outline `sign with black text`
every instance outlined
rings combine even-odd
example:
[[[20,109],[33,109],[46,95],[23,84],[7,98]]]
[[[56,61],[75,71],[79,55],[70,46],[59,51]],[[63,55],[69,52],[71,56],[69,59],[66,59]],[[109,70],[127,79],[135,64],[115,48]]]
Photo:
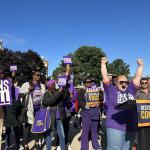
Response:
[[[12,101],[11,93],[10,90],[11,92],[10,88],[11,90],[10,86],[10,82],[9,81],[5,79],[1,79],[0,82],[0,105],[11,105]]]
[[[137,105],[138,119],[138,127],[150,126],[150,100],[136,100]]]

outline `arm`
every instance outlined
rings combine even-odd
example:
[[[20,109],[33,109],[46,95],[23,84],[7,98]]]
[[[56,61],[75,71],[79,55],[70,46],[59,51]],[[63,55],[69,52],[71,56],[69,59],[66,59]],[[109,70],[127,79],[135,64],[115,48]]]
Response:
[[[102,59],[101,57],[101,72],[103,83],[106,84],[110,83],[110,81],[107,75],[107,70],[106,66],[107,60],[104,56]]]
[[[59,97],[63,94],[59,92],[57,92],[53,95],[48,94],[50,93],[45,93],[42,103],[47,106],[55,104],[57,101],[58,99],[59,101]]]
[[[144,66],[143,60],[141,59],[139,59],[137,60],[138,66],[137,70],[133,79],[133,83],[135,87],[138,87],[140,85],[140,81],[142,77],[143,70]]]
[[[78,104],[80,108],[85,108],[86,104],[85,98],[84,94],[85,96],[85,90],[84,89],[80,89],[80,91],[78,93]]]
[[[66,66],[66,73],[65,73],[67,77],[70,73],[70,65],[68,63]]]

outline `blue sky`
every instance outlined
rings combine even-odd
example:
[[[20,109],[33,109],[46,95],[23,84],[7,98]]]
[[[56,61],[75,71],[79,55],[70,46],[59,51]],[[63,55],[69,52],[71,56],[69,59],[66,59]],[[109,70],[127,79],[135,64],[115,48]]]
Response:
[[[4,42],[4,46],[14,50],[26,50],[30,48],[34,49],[42,56],[48,59],[49,63],[49,75],[51,75],[52,71],[57,67],[62,57],[70,52],[73,52],[81,46],[86,45],[100,47],[107,55],[110,62],[117,58],[121,58],[130,65],[131,75],[133,75],[137,66],[136,61],[138,57],[143,58],[145,64],[144,75],[150,75],[150,66],[149,68],[150,52],[150,4],[150,0],[0,0],[0,37]]]

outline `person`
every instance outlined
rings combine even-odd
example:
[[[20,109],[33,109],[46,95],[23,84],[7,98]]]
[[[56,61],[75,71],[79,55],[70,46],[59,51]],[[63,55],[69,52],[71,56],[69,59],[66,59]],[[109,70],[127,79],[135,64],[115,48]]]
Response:
[[[98,150],[101,149],[101,146],[98,141],[98,127],[100,116],[100,112],[99,105],[101,100],[100,97],[100,93],[99,89],[95,86],[92,87],[92,81],[90,77],[87,77],[84,82],[85,86],[85,89],[80,89],[78,93],[78,99],[79,107],[83,109],[81,111],[82,123],[82,127],[81,144],[81,150],[88,150],[89,148],[89,133],[91,133],[91,136],[93,148],[94,150]]]
[[[19,90],[18,92],[18,87],[16,87],[14,83],[15,83],[15,74],[17,74],[13,71],[10,75],[7,76],[7,78],[10,82],[11,88],[12,104],[10,105],[4,106],[4,125],[6,129],[6,134],[5,141],[6,145],[5,150],[9,150],[10,148],[10,143],[11,145],[10,140],[11,140],[10,138],[12,129],[13,129],[15,137],[15,149],[18,150],[19,150],[20,146],[20,136],[19,125],[18,118],[21,112],[21,104],[18,98]]]
[[[3,128],[4,114],[4,110],[3,106],[0,106],[0,150],[1,150],[2,134],[3,132]],[[0,66],[0,79],[4,79],[4,71],[3,67]]]
[[[42,102],[45,91],[45,85],[40,82],[40,80],[41,74],[39,69],[35,69],[32,74],[32,80],[29,82],[25,82],[20,89],[20,96],[24,98],[22,102],[23,103],[25,108],[24,107],[25,112],[23,110],[22,117],[19,117],[23,119],[24,117],[24,121],[23,134],[23,138],[24,142],[25,150],[28,150],[29,149],[28,145],[28,141],[32,125],[34,124],[34,121],[35,113],[40,110],[40,109]],[[39,135],[35,134],[34,133],[35,143],[35,149],[40,149],[39,142]]]
[[[106,69],[107,58],[103,57],[102,59],[101,57],[101,73],[103,81],[104,87],[104,89],[106,93],[108,104],[108,108],[106,114],[106,121],[107,141],[107,150],[132,150],[133,145],[135,141],[137,129],[137,113],[136,104],[134,100],[136,89],[140,84],[140,80],[142,76],[143,68],[144,64],[142,59],[138,59],[137,61],[138,65],[138,68],[134,77],[132,81],[130,83],[128,80],[126,76],[124,75],[118,75],[116,81],[116,85],[114,86],[109,79],[107,75],[107,67]]]
[[[150,76],[148,79],[148,88],[150,91]]]
[[[57,133],[59,138],[59,142],[61,149],[61,150],[65,150],[65,135],[63,125],[64,119],[65,121],[66,115],[65,110],[64,103],[66,104],[68,103],[67,98],[69,96],[69,92],[67,88],[62,88],[56,89],[56,81],[54,80],[48,80],[46,84],[48,88],[48,90],[45,94],[43,100],[43,105],[48,108],[49,108],[51,116],[51,124],[50,129],[46,131],[45,139],[46,143],[46,146],[47,150],[50,150],[51,148],[51,144],[53,135],[53,131],[55,128],[56,125]]]
[[[137,144],[138,150],[149,150],[150,148],[150,126],[146,126],[148,127],[140,127],[139,129],[138,140],[140,141],[137,141]],[[135,98],[138,100],[150,100],[150,91],[148,85],[148,78],[142,78],[140,82],[140,86],[141,85],[139,90],[137,92]]]

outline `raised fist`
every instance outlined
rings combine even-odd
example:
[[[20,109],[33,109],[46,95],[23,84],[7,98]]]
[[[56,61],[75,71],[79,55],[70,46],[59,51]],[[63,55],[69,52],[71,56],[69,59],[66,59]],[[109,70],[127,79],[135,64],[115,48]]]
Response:
[[[101,63],[105,63],[105,65],[108,61],[106,57],[102,57],[101,59]]]
[[[143,66],[144,64],[144,63],[142,59],[138,59],[137,61],[138,65]]]

